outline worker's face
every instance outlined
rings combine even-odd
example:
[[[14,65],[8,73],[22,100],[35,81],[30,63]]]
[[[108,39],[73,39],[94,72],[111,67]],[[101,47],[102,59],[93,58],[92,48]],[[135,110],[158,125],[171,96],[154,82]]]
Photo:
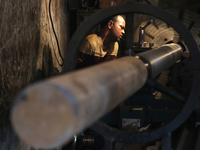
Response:
[[[113,21],[110,29],[110,31],[111,37],[113,41],[120,41],[120,40],[125,33],[125,24],[126,24],[124,19],[123,17],[119,15],[116,21],[114,23]]]

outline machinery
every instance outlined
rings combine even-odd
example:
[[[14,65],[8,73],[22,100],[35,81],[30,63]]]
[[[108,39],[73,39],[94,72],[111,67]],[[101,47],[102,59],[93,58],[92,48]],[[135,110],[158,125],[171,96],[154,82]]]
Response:
[[[64,73],[61,75],[30,86],[23,90],[16,99],[11,112],[12,124],[17,134],[25,141],[37,148],[54,148],[61,145],[72,142],[73,149],[104,149],[108,150],[117,149],[124,149],[124,143],[132,144],[133,148],[139,143],[148,143],[153,141],[157,141],[157,150],[161,144],[162,150],[171,150],[171,133],[183,124],[195,109],[199,109],[200,83],[200,63],[196,63],[200,60],[200,52],[196,42],[193,37],[184,25],[178,20],[167,12],[153,6],[149,5],[131,2],[127,2],[122,4],[103,9],[92,16],[76,31],[70,42],[65,56]],[[82,70],[74,71],[76,56],[78,47],[84,38],[93,28],[106,19],[117,14],[126,14],[127,25],[126,28],[126,34],[125,53],[129,55],[114,61],[91,67]],[[170,86],[165,84],[168,75],[177,76],[176,71],[185,63],[190,68],[187,69],[189,76],[182,74],[182,78],[189,79],[188,84],[193,83],[185,89],[180,89],[172,79]],[[138,29],[140,33],[139,42],[133,38],[134,13],[147,14],[154,17],[141,24]],[[159,35],[152,35],[156,33],[152,28],[158,28],[164,26],[162,32],[157,32]],[[169,68],[169,73],[164,71]],[[167,38],[164,36],[167,32]],[[145,38],[146,35],[150,38]]]

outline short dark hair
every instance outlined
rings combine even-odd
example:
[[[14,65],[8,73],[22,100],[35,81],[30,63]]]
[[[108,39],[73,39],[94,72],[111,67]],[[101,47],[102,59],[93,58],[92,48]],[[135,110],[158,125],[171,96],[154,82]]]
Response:
[[[100,28],[102,28],[106,26],[111,19],[113,22],[114,23],[117,21],[118,15],[117,15],[112,17],[108,19],[107,19],[101,23],[101,24]],[[119,15],[122,16],[125,21],[125,15]]]

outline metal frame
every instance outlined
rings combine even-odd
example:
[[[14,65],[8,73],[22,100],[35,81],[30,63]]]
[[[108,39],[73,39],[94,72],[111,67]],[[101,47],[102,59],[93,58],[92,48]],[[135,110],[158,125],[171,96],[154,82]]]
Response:
[[[190,52],[193,61],[194,75],[194,81],[193,86],[191,90],[190,95],[187,101],[178,115],[168,123],[155,130],[147,132],[144,132],[140,134],[133,134],[115,129],[108,126],[102,123],[98,123],[94,125],[92,129],[102,135],[106,137],[106,139],[111,139],[111,142],[116,141],[121,141],[129,143],[143,143],[153,141],[160,138],[166,137],[173,131],[181,125],[189,116],[195,108],[200,95],[200,84],[197,82],[200,81],[200,63],[196,63],[200,61],[200,54],[199,49],[194,39],[190,33],[182,23],[182,22],[165,11],[157,7],[151,5],[143,4],[135,2],[128,2],[121,4],[117,5],[106,8],[99,11],[95,14],[87,19],[85,23],[76,31],[71,40],[68,46],[68,48],[65,54],[64,72],[68,72],[74,70],[75,66],[75,62],[78,50],[78,47],[87,34],[89,33],[91,29],[103,21],[110,17],[118,14],[138,13],[151,15],[156,17],[164,21],[176,30],[185,42]]]

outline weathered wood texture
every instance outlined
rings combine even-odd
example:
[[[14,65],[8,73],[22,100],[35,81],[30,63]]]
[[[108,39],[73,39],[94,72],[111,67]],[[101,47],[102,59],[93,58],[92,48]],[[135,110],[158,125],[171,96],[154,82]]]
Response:
[[[1,71],[0,78],[0,94],[1,112],[9,109],[10,103],[12,99],[15,95],[21,88],[37,78],[37,77],[32,74],[36,74],[36,66],[35,62],[37,59],[39,43],[40,35],[40,11],[41,7],[37,4],[41,2],[39,0],[31,2],[27,0],[24,1],[4,0],[0,2],[0,26],[1,24],[0,33],[0,73]]]
[[[8,110],[13,97],[25,86],[42,78],[50,76],[56,68],[60,72],[62,68],[59,65],[56,58],[57,57],[60,64],[63,63],[61,58],[58,52],[57,44],[52,29],[51,23],[49,19],[49,0],[3,0],[0,3],[0,44],[0,88],[0,106],[2,107],[1,111],[4,110]],[[58,38],[62,55],[64,50],[66,49],[67,37],[67,20],[66,22],[67,14],[63,4],[67,3],[61,0],[61,1],[52,1],[51,8],[51,12],[55,30]],[[62,5],[59,5],[62,1]]]
[[[49,11],[49,0],[1,0],[0,3],[0,138],[0,149],[3,150],[31,149],[21,143],[14,134],[9,124],[9,112],[12,101],[18,92],[23,88],[28,85],[41,79],[46,78],[56,73],[61,72],[62,68],[58,63],[63,64],[62,60],[59,54],[57,45],[50,20]],[[67,0],[52,0],[51,5],[51,13],[54,26],[57,36],[62,56],[64,54],[64,50],[66,50],[68,37],[67,36]]]

